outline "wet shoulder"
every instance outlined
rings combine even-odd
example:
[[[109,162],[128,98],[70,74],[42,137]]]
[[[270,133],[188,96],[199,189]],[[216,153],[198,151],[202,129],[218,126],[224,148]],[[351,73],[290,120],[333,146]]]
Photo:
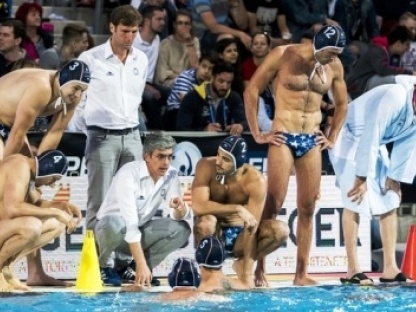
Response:
[[[207,175],[212,175],[212,176],[216,174],[216,157],[203,157],[198,161],[196,169],[196,175],[202,174],[206,176]]]
[[[254,183],[259,185],[264,184],[266,180],[264,174],[256,168],[253,166],[249,164],[245,164],[244,167],[244,172],[243,174],[245,178],[245,180],[249,182],[250,183]]]
[[[6,79],[3,81],[8,85],[13,86],[13,90],[18,89],[28,90],[32,89],[37,91],[37,93],[41,94],[52,89],[51,87],[55,71],[36,69],[29,68],[27,69],[23,69],[16,71],[12,72],[10,76],[5,76]]]
[[[200,167],[210,167],[215,166],[216,158],[217,157],[204,157],[200,159],[197,164],[199,168]]]

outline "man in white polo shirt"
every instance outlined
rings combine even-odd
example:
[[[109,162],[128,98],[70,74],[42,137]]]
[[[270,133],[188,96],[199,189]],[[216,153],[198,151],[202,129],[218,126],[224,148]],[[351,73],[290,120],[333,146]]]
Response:
[[[89,91],[86,95],[82,116],[86,126],[87,137],[85,154],[88,173],[88,197],[86,219],[88,229],[93,229],[96,221],[96,214],[112,181],[113,176],[122,165],[128,162],[142,158],[142,147],[140,134],[138,128],[139,123],[138,114],[138,109],[141,103],[146,80],[148,59],[144,53],[131,46],[138,30],[142,18],[136,9],[129,5],[124,5],[116,8],[112,11],[110,18],[110,30],[112,35],[109,40],[105,43],[82,53],[79,58],[89,65],[91,73],[91,82]]]
[[[108,285],[121,286],[121,280],[114,268],[114,262],[111,255],[114,251],[133,257],[134,262],[130,264],[127,270],[123,268],[123,272],[129,271],[135,286],[154,285],[159,285],[159,281],[152,278],[152,269],[163,261],[167,255],[184,245],[187,241],[191,233],[190,225],[183,219],[190,214],[190,209],[181,198],[180,183],[177,170],[171,164],[174,148],[176,144],[175,140],[164,132],[147,134],[143,148],[143,154],[144,160],[131,162],[123,166],[115,176],[106,197],[97,214],[98,221],[95,227],[95,237],[100,251],[99,260],[103,282]],[[153,218],[159,209],[169,212],[170,217]]]

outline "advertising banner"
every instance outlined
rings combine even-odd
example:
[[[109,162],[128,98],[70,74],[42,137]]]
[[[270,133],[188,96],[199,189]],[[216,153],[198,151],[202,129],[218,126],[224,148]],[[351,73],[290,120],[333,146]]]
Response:
[[[345,244],[341,228],[341,218],[342,206],[339,191],[335,186],[334,176],[322,176],[321,197],[317,203],[317,208],[314,214],[312,244],[309,262],[309,272],[313,273],[336,272],[347,272],[347,263],[345,249]],[[84,220],[74,233],[70,234],[65,233],[42,249],[42,260],[45,271],[54,277],[62,279],[75,279],[79,265],[83,240],[86,230]],[[288,195],[278,218],[288,224],[290,229],[290,235],[286,245],[280,248],[266,258],[266,273],[294,273],[296,262],[296,232],[297,220],[296,197],[296,181],[292,176],[289,185]],[[58,200],[70,200],[82,209],[84,216],[87,202],[87,178],[84,174],[80,176],[66,177],[56,184],[55,188],[44,187],[44,198]],[[370,237],[370,223],[368,219],[362,217],[360,226],[358,254],[360,263],[364,271],[371,270]],[[173,263],[178,257],[194,257],[194,243],[193,238],[191,234],[188,244],[184,247],[171,254],[157,267],[152,271],[155,276],[165,277],[170,270]],[[180,181],[185,200],[191,205],[191,184],[193,178],[183,176]],[[26,259],[15,264],[15,270],[19,278],[26,279],[27,275]],[[226,261],[224,268],[225,274],[233,274],[232,261]],[[192,217],[189,221],[192,226]]]

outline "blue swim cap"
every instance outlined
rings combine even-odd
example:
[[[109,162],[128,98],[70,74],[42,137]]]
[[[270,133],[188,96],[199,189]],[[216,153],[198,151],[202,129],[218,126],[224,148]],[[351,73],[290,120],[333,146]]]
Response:
[[[321,51],[325,49],[332,48],[339,49],[340,52],[342,52],[346,45],[346,36],[344,30],[339,26],[331,25],[327,25],[322,27],[320,31],[314,36],[314,40],[313,44],[314,44],[315,53]]]
[[[177,287],[198,287],[200,283],[200,276],[197,264],[195,260],[183,257],[177,259],[174,263],[171,271],[168,276],[168,280],[170,287],[174,288]]]
[[[36,164],[37,164],[36,169],[36,174],[35,178],[47,177],[54,176],[61,176],[65,175],[68,168],[68,162],[67,158],[61,151],[57,150],[48,150],[37,156],[35,156]]]
[[[245,164],[247,160],[247,145],[246,140],[238,136],[229,136],[221,142],[219,148],[223,151],[230,155],[233,159],[234,160],[235,170],[236,170]]]
[[[83,84],[88,85],[90,81],[90,74],[89,67],[84,62],[77,60],[70,61],[61,68],[59,72],[59,80],[60,88],[64,87],[67,84],[71,82],[77,82]]]
[[[218,268],[222,267],[225,257],[224,245],[217,237],[213,236],[207,236],[200,241],[196,250],[195,256],[196,260],[200,266],[208,267],[213,268]]]

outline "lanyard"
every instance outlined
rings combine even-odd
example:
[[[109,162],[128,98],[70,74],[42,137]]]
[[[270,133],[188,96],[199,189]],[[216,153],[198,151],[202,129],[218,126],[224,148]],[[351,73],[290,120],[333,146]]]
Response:
[[[211,123],[215,123],[217,122],[215,105],[214,106],[211,90],[210,84],[206,84],[205,87],[210,113],[210,119]],[[223,120],[224,125],[222,126],[226,127],[227,125],[227,113],[226,111],[228,107],[224,98],[223,97],[220,101],[219,106],[223,105],[222,106]]]

